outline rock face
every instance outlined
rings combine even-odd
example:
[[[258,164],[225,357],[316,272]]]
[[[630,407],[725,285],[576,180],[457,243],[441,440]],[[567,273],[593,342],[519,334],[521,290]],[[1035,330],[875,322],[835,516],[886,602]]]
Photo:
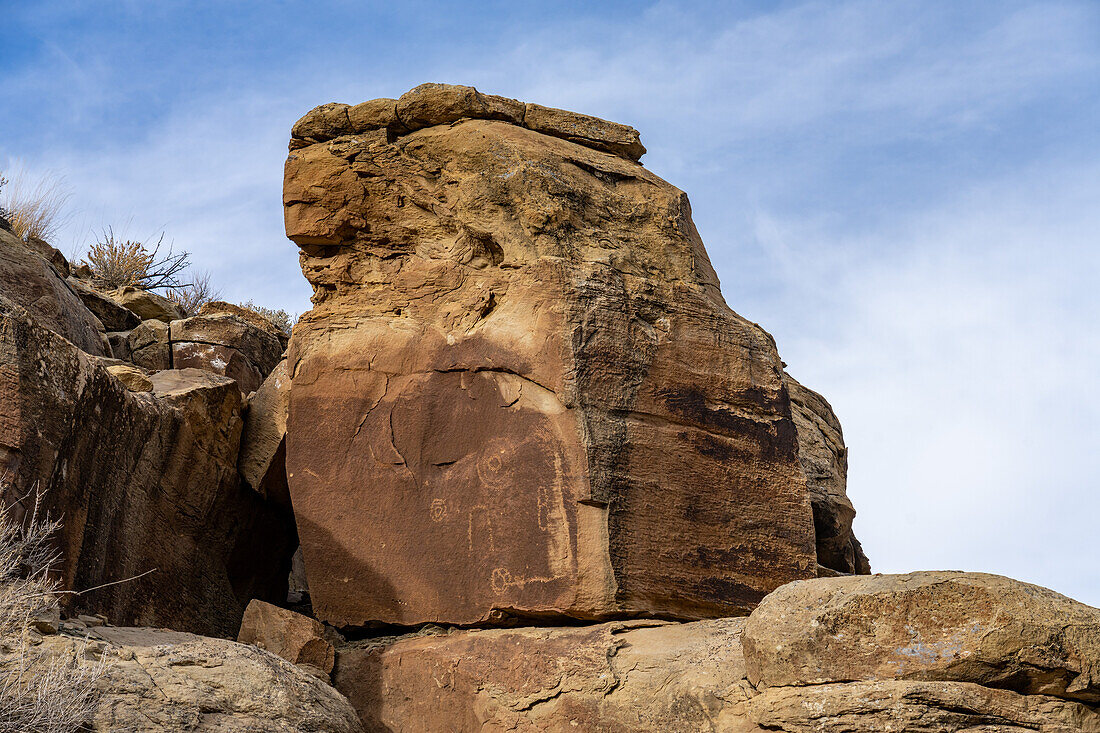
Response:
[[[846,493],[847,453],[840,424],[828,402],[819,394],[806,388],[788,375],[786,381],[791,403],[791,408],[799,439],[799,455],[811,501],[815,528],[817,559],[818,564],[830,570],[842,573],[869,574],[870,564],[852,530],[852,523],[856,512]]]
[[[765,686],[815,685],[852,680],[932,680],[969,682],[1028,694],[1049,695],[1095,704],[1100,702],[1100,611],[1043,588],[995,575],[952,572],[921,572],[898,576],[852,577],[791,583],[772,594],[753,612],[746,630],[745,647],[751,682]]]
[[[677,731],[730,730],[722,725],[733,707],[749,699],[752,690],[745,681],[739,636],[745,619],[726,619],[691,623],[617,622],[579,628],[531,628],[463,631],[363,643],[342,648],[333,682],[356,708],[367,730],[434,731]]]
[[[323,638],[324,626],[314,619],[259,600],[252,600],[245,611],[237,641],[252,644],[269,651],[294,664],[309,666],[326,675],[332,671],[334,663],[334,650],[332,644]]]
[[[1094,669],[1100,656],[1081,639],[1097,640],[1095,617],[1100,613],[1040,588],[983,574],[929,573],[924,575],[829,578],[792,583],[771,594],[748,618],[679,623],[629,621],[574,628],[530,628],[452,631],[356,642],[338,648],[334,682],[355,707],[367,729],[413,731],[715,731],[728,733],[910,731],[918,733],[1040,731],[1100,731],[1100,711],[1084,697],[1067,694],[1068,685],[1050,684],[1068,667]],[[970,626],[949,631],[927,623],[941,612],[949,625],[967,599],[979,602]],[[877,594],[877,606],[868,602],[875,585],[914,593],[893,612],[887,591]],[[1063,638],[1037,633],[1038,618],[1063,619]],[[1003,594],[990,626],[987,597],[964,590],[969,587]],[[1040,685],[1020,664],[1047,664]],[[907,619],[913,624],[906,640],[893,636]],[[834,681],[847,674],[855,681]]]
[[[0,297],[0,473],[12,483],[10,501],[36,486],[44,492],[52,516],[63,516],[61,574],[67,588],[83,589],[136,576],[140,578],[69,599],[69,611],[89,610],[106,614],[113,622],[157,625],[234,637],[247,600],[256,597],[282,601],[295,533],[289,513],[242,486],[235,468],[241,428],[241,393],[229,378],[193,369],[162,371],[150,376],[153,392],[133,393],[94,360],[57,335],[39,326],[26,311]]]
[[[264,382],[251,398],[242,436],[238,466],[243,479],[261,495],[285,502],[289,507],[289,500],[285,463],[285,441],[291,382],[284,359],[273,369]]]
[[[147,290],[127,286],[113,291],[109,294],[112,299],[144,320],[159,320],[166,323],[184,317],[178,307],[162,296]]]
[[[100,321],[108,332],[117,332],[130,331],[140,324],[141,318],[135,313],[76,277],[67,277],[66,282],[70,288],[81,300],[87,309],[93,313]]]
[[[315,611],[336,625],[486,622],[504,614],[597,619],[620,614],[696,618],[744,613],[776,586],[816,574],[815,531],[784,374],[771,336],[727,308],[683,194],[633,161],[644,150],[626,126],[479,94],[470,88],[426,85],[392,102],[318,107],[296,125],[283,186],[287,235],[302,247],[302,269],[314,287],[314,309],[296,325],[287,362],[293,379],[287,442],[287,469]]]
[[[41,256],[27,246],[11,232],[0,228],[0,295],[24,307],[42,326],[67,339],[85,352],[95,355],[109,355],[102,332],[104,327],[69,287],[57,271]]]
[[[231,313],[214,313],[172,321],[168,328],[171,346],[171,363],[174,368],[192,367],[226,375],[234,379],[245,394],[256,390],[279,361],[283,352],[283,346],[275,335]]]
[[[105,663],[105,672],[98,685],[99,696],[89,729],[105,733],[124,731],[185,731],[197,733],[361,733],[362,728],[347,700],[323,681],[272,654],[250,646],[178,632],[141,628],[98,628],[87,641],[65,636],[47,637],[37,648],[44,662],[74,654]]]

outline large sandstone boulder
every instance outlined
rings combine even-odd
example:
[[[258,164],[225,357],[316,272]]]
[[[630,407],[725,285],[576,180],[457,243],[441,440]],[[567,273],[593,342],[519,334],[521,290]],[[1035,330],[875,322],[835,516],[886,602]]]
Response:
[[[754,733],[783,730],[790,733],[955,732],[979,733],[1100,731],[1100,712],[1090,705],[1047,695],[1032,695],[965,682],[893,680],[767,687],[757,691],[750,682],[751,663],[742,657],[743,618],[686,623],[620,622],[577,628],[530,628],[454,631],[357,642],[339,648],[334,682],[355,706],[367,730],[434,731],[609,731],[620,733],[691,731]]]
[[[851,681],[908,680],[968,682],[1030,694],[1055,696],[1095,704],[1100,702],[1100,611],[1041,587],[994,575],[943,571],[810,580],[787,585],[767,597],[751,616],[745,631],[745,650],[750,681],[765,687],[824,684]]]
[[[241,426],[242,395],[232,379],[191,369],[163,371],[148,376],[152,392],[131,392],[100,364],[60,337],[38,325],[24,310],[0,297],[0,474],[10,482],[9,502],[36,487],[45,492],[47,510],[65,520],[58,542],[62,555],[60,574],[66,588],[80,590],[139,576],[83,595],[67,597],[70,611],[102,612],[116,623],[158,625],[230,637],[235,636],[245,604],[253,597],[284,600],[289,559],[295,548],[295,531],[288,512],[241,485],[236,466]]]
[[[852,523],[856,512],[846,493],[847,453],[840,424],[828,402],[819,394],[803,386],[788,375],[786,381],[791,403],[791,408],[799,439],[799,455],[811,501],[815,527],[817,562],[828,571],[850,574],[869,574],[870,564],[852,530]]]
[[[171,363],[174,368],[199,368],[228,376],[236,380],[241,391],[247,394],[257,389],[280,360],[284,350],[281,341],[268,329],[261,328],[235,314],[227,313],[213,313],[172,321],[169,326],[169,336],[171,344]]]
[[[81,300],[87,309],[91,311],[100,321],[108,332],[118,332],[129,331],[138,326],[141,321],[139,316],[95,288],[86,281],[78,278],[69,276],[65,281],[69,287]]]
[[[529,628],[462,631],[361,642],[341,648],[333,682],[352,703],[368,730],[398,730],[408,733],[439,731],[694,731],[725,730],[737,704],[748,700],[753,691],[745,680],[740,646],[741,618],[678,624],[655,622],[617,622],[578,628]]]
[[[241,643],[252,644],[269,651],[294,664],[308,666],[326,675],[332,671],[334,663],[334,650],[332,644],[324,638],[324,627],[320,622],[298,613],[258,600],[252,600],[246,609],[237,639]]]
[[[130,361],[143,368],[155,371],[172,368],[169,324],[156,319],[150,319],[142,322],[139,326],[128,332],[126,350]]]
[[[347,700],[327,683],[268,652],[234,642],[157,629],[100,627],[91,632],[89,640],[63,636],[46,637],[32,650],[43,673],[50,663],[74,654],[91,665],[101,661],[104,665],[88,729],[104,733],[127,731],[183,731],[199,733],[359,733],[363,730]]]
[[[0,228],[0,295],[25,308],[42,326],[67,339],[84,351],[93,355],[109,355],[102,324],[85,306],[50,263],[9,231]]]
[[[286,361],[282,360],[271,372],[260,387],[250,398],[243,431],[238,466],[242,477],[248,485],[264,496],[289,503],[289,499],[285,463],[285,438],[291,383],[287,370]]]
[[[166,323],[184,317],[178,306],[159,294],[140,288],[126,286],[110,292],[109,297],[124,307],[130,310],[143,320],[155,319]]]
[[[813,519],[782,367],[771,336],[727,308],[683,193],[633,162],[637,149],[607,153],[606,127],[545,115],[547,135],[516,124],[511,105],[459,88],[438,86],[414,89],[416,126],[357,131],[345,105],[306,115],[287,161],[284,194],[287,235],[302,247],[302,269],[314,288],[314,309],[296,325],[287,362],[293,382],[287,436],[287,470],[315,609],[321,619],[340,625],[487,622],[503,614],[595,618],[640,614],[694,619],[744,613],[778,585],[817,573]],[[404,96],[395,109],[403,123],[413,103]]]

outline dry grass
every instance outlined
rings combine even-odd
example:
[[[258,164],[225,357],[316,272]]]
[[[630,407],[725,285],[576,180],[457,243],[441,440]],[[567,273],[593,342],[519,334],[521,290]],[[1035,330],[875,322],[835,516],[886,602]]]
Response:
[[[36,493],[31,498],[31,508],[18,520],[15,510],[20,503],[11,504],[0,502],[0,641],[5,653],[0,658],[0,733],[68,733],[82,729],[91,716],[96,703],[96,686],[104,671],[104,662],[88,662],[80,647],[74,647],[69,655],[51,658],[36,649],[32,627],[35,618],[55,604],[58,587],[50,572],[59,559],[49,540],[61,525],[41,512],[41,496]]]
[[[194,314],[205,304],[211,301],[218,300],[222,297],[220,290],[215,288],[211,282],[211,274],[207,271],[203,271],[194,275],[188,285],[168,292],[167,298],[183,310],[185,314],[190,315]]]
[[[66,208],[70,195],[60,178],[52,174],[46,174],[36,178],[20,167],[1,175],[5,184],[0,189],[0,207],[11,224],[15,234],[25,240],[34,237],[50,242],[54,242],[68,216]]]
[[[116,235],[110,226],[102,231],[96,242],[91,245],[83,261],[92,271],[95,278],[108,288],[130,286],[150,290],[158,289],[181,290],[190,287],[192,283],[184,282],[180,279],[190,265],[190,252],[174,253],[170,247],[162,254],[163,234],[154,242],[128,239]]]

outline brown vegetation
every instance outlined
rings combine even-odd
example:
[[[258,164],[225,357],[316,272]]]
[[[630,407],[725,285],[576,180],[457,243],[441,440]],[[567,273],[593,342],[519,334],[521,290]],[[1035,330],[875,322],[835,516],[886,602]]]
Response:
[[[15,234],[25,240],[33,237],[47,241],[55,239],[66,218],[65,207],[70,196],[61,179],[49,173],[35,179],[22,169],[16,170],[0,177],[0,211],[11,224]]]

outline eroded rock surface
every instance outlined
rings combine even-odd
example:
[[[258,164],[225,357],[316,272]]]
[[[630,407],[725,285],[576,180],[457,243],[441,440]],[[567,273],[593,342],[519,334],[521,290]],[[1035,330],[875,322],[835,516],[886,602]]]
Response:
[[[223,376],[191,369],[162,371],[147,376],[152,391],[132,392],[101,365],[67,341],[41,326],[23,309],[0,297],[0,475],[10,482],[8,501],[24,496],[36,487],[45,493],[46,509],[65,520],[58,542],[62,552],[61,575],[67,589],[83,589],[136,576],[140,578],[67,599],[70,612],[88,610],[106,614],[113,622],[164,626],[229,637],[235,636],[245,604],[251,597],[284,600],[289,559],[297,543],[290,514],[241,485],[236,466],[241,427],[242,396],[235,382]]]
[[[237,639],[240,643],[253,644],[297,665],[306,665],[326,675],[332,671],[334,662],[334,650],[332,644],[324,638],[324,626],[316,620],[263,601],[252,600],[246,609]]]
[[[793,583],[768,596],[750,617],[744,636],[749,678],[761,686],[815,685],[854,680],[935,680],[968,682],[1030,694],[1054,696],[1095,704],[1100,701],[1100,611],[1044,588],[995,575],[942,571],[811,580]]]
[[[799,439],[799,455],[810,497],[813,512],[818,563],[829,570],[841,573],[869,574],[870,564],[852,530],[852,523],[856,512],[846,493],[847,453],[840,424],[828,402],[819,394],[805,387],[788,375],[786,381],[791,403],[791,408]]]
[[[420,86],[397,103],[390,127],[359,131],[346,104],[321,107],[296,124],[283,187],[287,234],[303,248],[302,267],[315,290],[314,309],[296,325],[288,360],[292,382],[286,466],[318,617],[339,625],[485,622],[503,614],[597,618],[623,614],[697,618],[746,613],[773,587],[817,572],[813,520],[781,363],[770,335],[726,307],[684,194],[634,162],[625,127],[559,112],[542,114],[544,134],[517,124],[518,105],[460,87]],[[361,118],[389,119],[386,100]]]
[[[355,706],[367,730],[434,731],[700,731],[721,730],[734,705],[749,700],[751,690],[744,678],[739,638],[744,619],[726,619],[689,623],[617,622],[579,628],[532,628],[460,631],[361,643],[342,648],[333,681]]]
[[[280,360],[284,349],[279,339],[268,329],[261,328],[233,313],[216,312],[173,321],[169,325],[169,337],[171,345],[171,363],[174,368],[199,368],[228,376],[234,379],[245,394],[256,390]]]
[[[0,227],[0,295],[25,308],[42,326],[67,339],[87,353],[100,356],[109,355],[102,323],[91,313],[49,262],[9,231]]]
[[[91,631],[88,640],[59,635],[45,638],[33,651],[44,669],[52,660],[75,654],[93,664],[102,659],[105,667],[89,729],[104,733],[127,731],[178,731],[208,733],[362,733],[362,727],[347,700],[325,682],[270,653],[251,646],[179,632],[145,628],[102,628]]]

